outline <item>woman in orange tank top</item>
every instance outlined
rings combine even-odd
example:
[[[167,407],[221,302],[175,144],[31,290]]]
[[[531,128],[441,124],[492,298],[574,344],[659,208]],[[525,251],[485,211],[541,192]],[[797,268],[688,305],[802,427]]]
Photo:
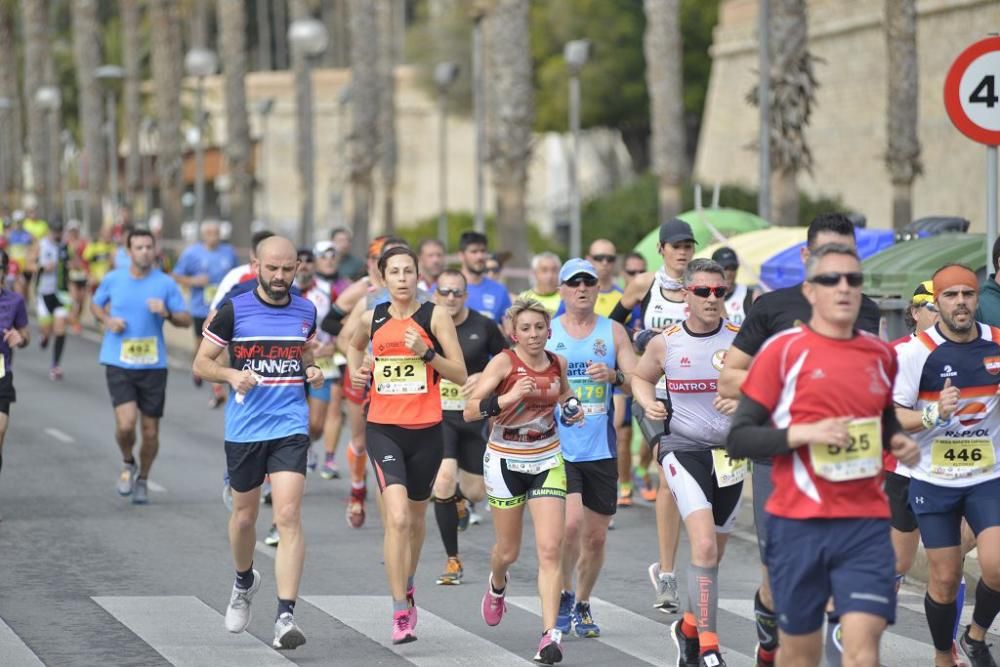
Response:
[[[519,556],[525,504],[529,509],[534,524],[539,566],[537,578],[541,601],[543,634],[534,660],[542,664],[552,664],[561,660],[561,635],[556,626],[561,588],[560,566],[565,520],[566,477],[555,422],[557,404],[562,403],[565,423],[576,423],[585,418],[566,377],[567,359],[544,349],[551,332],[549,313],[537,300],[517,299],[506,313],[513,329],[514,351],[507,350],[492,359],[483,372],[464,411],[466,422],[489,417],[494,420],[484,459],[484,476],[495,528],[496,542],[491,554],[491,573],[481,610],[485,622],[492,627],[499,624],[506,609],[504,600],[509,579],[508,570]],[[568,416],[566,407],[571,398],[575,402],[576,414]]]
[[[365,312],[351,337],[346,356],[355,388],[372,383],[366,430],[367,452],[379,484],[384,535],[384,561],[393,603],[392,641],[397,644],[416,640],[417,609],[414,602],[413,579],[425,533],[424,516],[443,453],[439,383],[441,376],[460,385],[466,382],[466,370],[454,323],[447,311],[417,300],[417,256],[407,247],[393,247],[382,254],[377,265],[391,299]]]

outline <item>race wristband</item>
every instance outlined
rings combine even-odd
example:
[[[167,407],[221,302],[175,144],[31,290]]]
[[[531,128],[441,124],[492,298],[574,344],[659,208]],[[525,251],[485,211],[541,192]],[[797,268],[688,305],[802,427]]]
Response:
[[[315,368],[321,372],[322,374],[322,368],[319,366],[315,364],[310,364],[306,366],[305,370],[307,370],[310,368]]]
[[[499,395],[495,393],[480,402],[480,413],[483,418],[488,418],[497,416],[500,414],[501,410],[499,403]]]
[[[937,402],[927,404],[923,409],[921,417],[924,428],[930,430],[937,426],[942,426],[948,422],[940,420],[939,406]]]

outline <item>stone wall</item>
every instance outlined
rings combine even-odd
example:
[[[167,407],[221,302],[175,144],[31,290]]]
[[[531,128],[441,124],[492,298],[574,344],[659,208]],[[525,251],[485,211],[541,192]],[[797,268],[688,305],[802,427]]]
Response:
[[[815,157],[815,173],[799,175],[800,188],[808,193],[840,196],[847,206],[867,215],[870,227],[891,227],[891,193],[889,177],[883,158],[886,148],[887,57],[883,27],[883,2],[876,0],[807,0],[810,32],[809,45],[811,53],[824,61],[815,66],[819,84],[816,108],[806,135]],[[950,123],[943,104],[943,84],[949,66],[960,51],[992,30],[1000,30],[1000,0],[918,0],[918,45],[920,78],[919,131],[925,172],[914,184],[914,216],[959,215],[972,220],[972,231],[985,230],[985,148],[964,137]],[[758,112],[744,100],[756,81],[757,59],[756,31],[758,0],[724,0],[711,51],[713,62],[695,169],[696,178],[705,183],[719,182],[757,187],[757,152],[750,147],[758,137]]]

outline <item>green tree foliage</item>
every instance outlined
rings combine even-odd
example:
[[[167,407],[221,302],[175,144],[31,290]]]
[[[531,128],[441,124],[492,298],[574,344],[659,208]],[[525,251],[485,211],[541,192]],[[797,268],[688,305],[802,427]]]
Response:
[[[447,248],[448,252],[457,252],[459,239],[463,232],[474,230],[474,216],[468,212],[449,212],[448,217],[448,235]],[[397,235],[404,239],[415,249],[421,240],[429,238],[437,238],[438,217],[434,216],[420,221],[413,226],[397,229]],[[564,254],[565,250],[557,243],[542,235],[534,225],[530,224],[526,226],[528,237],[528,244],[532,253],[548,251]],[[503,248],[496,247],[496,233],[495,220],[493,216],[487,216],[486,221],[486,233],[491,242],[491,250],[498,252],[504,252]]]

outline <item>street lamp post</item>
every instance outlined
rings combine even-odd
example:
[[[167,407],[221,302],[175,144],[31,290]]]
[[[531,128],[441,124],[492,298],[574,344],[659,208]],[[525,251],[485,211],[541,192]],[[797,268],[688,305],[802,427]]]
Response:
[[[569,169],[570,225],[570,257],[579,257],[581,252],[581,234],[580,199],[578,179],[579,173],[579,127],[580,87],[579,74],[589,55],[589,40],[574,40],[567,43],[564,48],[564,55],[569,71],[569,124],[572,135],[572,148]]]
[[[46,194],[45,211],[47,219],[51,219],[58,211],[56,204],[56,185],[58,178],[59,165],[50,157],[52,150],[52,141],[58,141],[58,137],[53,137],[51,132],[46,132],[45,151],[47,166],[47,173],[43,175],[37,175],[36,178],[45,178],[45,190]],[[37,107],[44,111],[50,120],[53,114],[57,114],[61,106],[61,95],[57,86],[47,85],[37,89],[35,95],[35,103]]]
[[[459,74],[459,66],[452,62],[441,62],[435,66],[434,77],[438,89],[439,105],[439,202],[440,210],[438,224],[438,239],[447,248],[448,238],[447,211],[447,114],[448,90]]]
[[[118,155],[117,150],[117,106],[115,92],[115,85],[124,79],[125,72],[123,68],[115,65],[102,65],[95,70],[95,78],[101,82],[105,89],[105,102],[107,122],[106,128],[107,136],[107,146],[109,165],[109,193],[111,201],[112,220],[115,220],[119,201]]]
[[[8,154],[10,150],[7,139],[9,134],[8,130],[9,124],[8,120],[10,111],[13,107],[13,101],[10,97],[0,96],[0,206],[6,204],[10,193],[9,183],[10,177],[7,172]]]
[[[304,194],[301,217],[299,221],[298,240],[304,245],[309,239],[310,231],[314,226],[315,170],[314,131],[313,104],[310,72],[312,60],[320,55],[327,49],[329,40],[328,33],[323,23],[315,18],[307,17],[298,19],[289,24],[288,37],[292,47],[304,61],[305,78],[302,99],[305,108],[298,110],[301,126],[299,132],[299,149],[301,153],[300,165]]]
[[[270,182],[268,176],[268,154],[266,150],[268,145],[268,121],[275,104],[275,98],[266,98],[256,103],[255,109],[260,116],[261,129],[258,140],[260,145],[260,159],[257,167],[258,175],[258,182],[263,183],[262,196],[262,207],[261,218],[265,223],[270,224]]]
[[[485,145],[485,106],[483,86],[483,41],[482,32],[483,15],[474,16],[473,29],[472,62],[474,115],[475,123],[475,207],[474,230],[480,233],[485,233],[484,201],[484,173]]]
[[[195,125],[197,132],[197,136],[195,144],[195,194],[194,221],[200,224],[204,216],[205,194],[204,145],[204,78],[216,73],[218,68],[218,59],[214,51],[201,47],[194,47],[187,52],[184,61],[184,66],[188,75],[196,77],[197,81],[196,92]]]

